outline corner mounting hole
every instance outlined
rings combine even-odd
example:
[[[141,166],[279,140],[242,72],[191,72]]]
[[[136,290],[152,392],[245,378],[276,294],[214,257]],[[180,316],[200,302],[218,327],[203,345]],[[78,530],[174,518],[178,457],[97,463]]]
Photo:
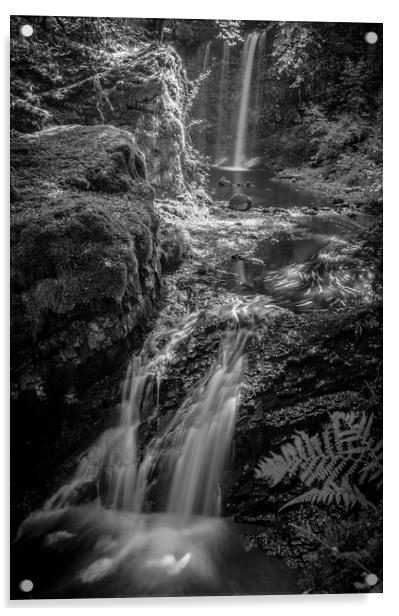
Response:
[[[25,593],[32,591],[33,587],[34,586],[32,581],[28,579],[27,579],[20,581],[19,587],[22,592],[27,592]]]
[[[22,25],[20,29],[20,34],[25,37],[29,37],[32,36],[33,32],[33,27],[29,24],[24,24],[26,25]]]
[[[377,33],[373,31],[370,31],[366,33],[364,37],[366,42],[369,44],[374,44],[378,41],[378,37]]]

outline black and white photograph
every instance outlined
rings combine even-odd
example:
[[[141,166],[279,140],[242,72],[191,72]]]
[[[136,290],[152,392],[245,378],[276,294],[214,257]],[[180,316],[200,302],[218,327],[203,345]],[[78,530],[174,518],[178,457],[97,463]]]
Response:
[[[262,19],[215,19],[120,17],[10,15],[10,596],[12,600],[361,594],[383,593],[382,259],[383,255],[383,24],[360,21],[266,21],[267,8],[258,11]]]

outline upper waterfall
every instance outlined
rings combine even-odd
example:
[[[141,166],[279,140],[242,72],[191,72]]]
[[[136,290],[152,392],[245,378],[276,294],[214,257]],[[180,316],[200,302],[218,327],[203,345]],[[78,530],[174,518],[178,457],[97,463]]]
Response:
[[[257,43],[259,36],[259,32],[251,32],[245,40],[242,61],[242,83],[240,101],[240,107],[238,119],[234,158],[234,167],[240,167],[244,163],[246,144],[247,130],[251,80]]]

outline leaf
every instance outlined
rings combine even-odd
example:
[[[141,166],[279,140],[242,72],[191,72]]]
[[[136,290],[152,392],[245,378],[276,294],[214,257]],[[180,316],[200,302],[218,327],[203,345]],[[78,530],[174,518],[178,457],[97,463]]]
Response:
[[[282,445],[280,454],[276,453],[262,459],[255,472],[256,477],[266,479],[272,485],[278,484],[287,474],[298,477],[308,490],[285,504],[280,510],[302,503],[334,503],[347,509],[357,504],[364,508],[374,508],[373,504],[364,495],[358,487],[367,481],[378,489],[382,487],[382,441],[380,440],[375,444],[371,435],[373,420],[373,415],[340,412],[336,411],[330,417],[330,423],[325,426],[321,434],[309,435],[305,432],[296,432],[292,442],[287,442]]]

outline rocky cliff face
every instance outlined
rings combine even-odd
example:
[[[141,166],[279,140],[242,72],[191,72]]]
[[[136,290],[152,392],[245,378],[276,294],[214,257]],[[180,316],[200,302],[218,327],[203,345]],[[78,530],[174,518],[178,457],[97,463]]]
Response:
[[[101,71],[64,87],[56,87],[38,92],[33,103],[14,95],[12,99],[12,126],[20,132],[31,132],[52,124],[82,124],[86,125],[109,124],[124,128],[134,134],[146,160],[148,179],[157,191],[180,194],[189,189],[194,191],[200,184],[196,162],[187,135],[189,92],[188,82],[182,60],[172,47],[155,43],[141,45],[140,49],[124,53]]]

